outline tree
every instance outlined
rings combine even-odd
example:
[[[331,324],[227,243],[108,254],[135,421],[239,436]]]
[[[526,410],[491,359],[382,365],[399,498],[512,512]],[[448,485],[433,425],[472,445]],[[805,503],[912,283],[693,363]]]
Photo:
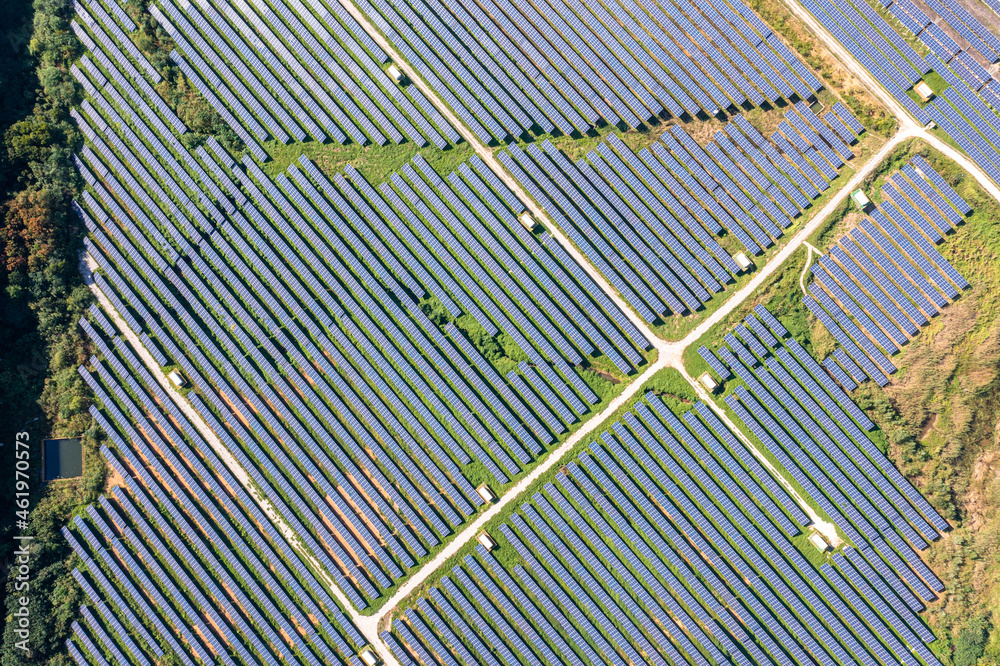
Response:
[[[33,0],[34,17],[29,20],[27,1],[0,0],[0,6],[15,35],[18,26],[32,26],[30,43],[11,41],[16,50],[10,57],[0,49],[0,80],[5,92],[0,97],[0,130],[5,142],[0,157],[0,372],[0,442],[12,442],[16,432],[28,427],[34,447],[32,458],[39,460],[41,440],[49,435],[78,436],[92,426],[87,411],[91,398],[75,369],[91,352],[75,323],[93,300],[77,270],[83,227],[68,208],[81,187],[71,159],[78,136],[67,114],[78,93],[68,69],[82,47],[68,26],[73,12],[71,0]],[[84,438],[86,476],[81,480],[44,487],[34,484],[28,531],[36,538],[31,542],[33,575],[31,652],[28,656],[14,646],[15,639],[4,612],[0,632],[5,637],[0,656],[3,666],[44,663],[70,666],[64,643],[83,594],[71,576],[72,554],[59,530],[82,505],[95,501],[106,476],[95,431]],[[0,507],[5,517],[0,526],[0,565],[6,570],[15,541],[10,538],[13,485],[0,486]],[[14,446],[0,447],[0,468],[13,469]],[[7,593],[6,610],[12,610],[10,580],[3,590]]]
[[[955,640],[953,660],[954,666],[976,666],[984,653],[991,626],[988,619],[983,616],[974,618],[960,633]]]
[[[7,131],[5,138],[8,156],[12,164],[25,166],[33,162],[42,162],[48,157],[56,135],[53,126],[43,117],[36,115],[32,115],[12,125]]]

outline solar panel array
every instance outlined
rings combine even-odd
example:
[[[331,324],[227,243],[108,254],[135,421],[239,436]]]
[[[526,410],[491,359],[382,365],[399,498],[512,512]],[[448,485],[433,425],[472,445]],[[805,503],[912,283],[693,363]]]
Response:
[[[212,137],[192,152],[183,145],[169,116],[107,61],[86,59],[73,71],[88,95],[73,117],[87,141],[74,160],[89,185],[73,207],[90,232],[84,244],[97,269],[96,283],[161,367],[174,366],[188,381],[190,403],[264,492],[296,508],[287,517],[297,536],[358,609],[381,596],[484,503],[469,479],[485,475],[499,487],[523,473],[545,449],[600,402],[586,364],[600,356],[608,371],[628,376],[644,363],[649,342],[552,238],[533,236],[515,218],[524,208],[477,157],[442,179],[420,155],[377,188],[353,167],[331,178],[305,157],[272,179],[248,155],[238,162]],[[492,346],[516,361],[500,374],[485,355]]]
[[[858,0],[806,0],[805,5],[824,25],[889,91],[921,124],[935,123],[969,155],[975,163],[995,181],[1000,183],[1000,135],[996,129],[1000,124],[1000,81],[990,69],[1000,58],[1000,38],[956,0],[929,0],[925,4],[933,14],[929,15],[909,0],[892,0],[882,3],[902,26],[917,36],[930,52],[924,57],[919,56],[886,21],[865,2]],[[928,104],[921,105],[906,91],[932,69],[942,76],[947,87]],[[942,26],[949,26],[957,37],[957,42]],[[991,9],[1000,16],[1000,7]]]
[[[354,663],[364,641],[333,592],[361,610],[388,591],[484,504],[469,479],[509,483],[599,402],[585,365],[600,356],[626,376],[642,364],[649,343],[552,236],[531,234],[516,219],[525,207],[477,157],[444,178],[419,156],[377,187],[352,167],[331,178],[305,157],[273,179],[262,171],[265,140],[453,145],[460,137],[414,86],[398,86],[382,71],[388,58],[339,2],[161,3],[149,9],[177,46],[170,57],[248,148],[238,162],[213,138],[192,152],[179,140],[186,127],[152,86],[161,77],[126,34],[135,27],[119,5],[80,0],[73,28],[89,52],[71,72],[87,94],[73,118],[87,140],[74,160],[88,186],[73,207],[90,232],[85,243],[103,293],[161,367],[175,366],[187,380],[189,409],[180,409],[100,311],[80,323],[99,352],[79,371],[102,407],[91,412],[112,442],[101,451],[122,482],[63,531],[83,565],[73,574],[88,598],[67,649],[76,663],[152,663],[173,652],[182,663]],[[726,338],[733,350],[702,353],[723,380],[735,371],[773,413],[753,412],[767,430],[799,438],[794,475],[851,537],[854,547],[827,572],[814,569],[788,540],[809,523],[805,513],[748,448],[702,403],[679,419],[652,393],[510,519],[498,536],[524,563],[509,570],[481,546],[382,636],[402,663],[626,662],[763,664],[908,659],[911,650],[930,666],[931,634],[913,614],[940,584],[915,552],[947,526],[858,430],[865,417],[804,352],[785,349],[777,320],[759,313]],[[547,6],[431,0],[363,0],[360,6],[482,141],[501,141],[533,132],[585,133],[598,123],[637,127],[653,117],[716,115],[721,109],[811,98],[821,82],[740,0],[648,3],[550,0]],[[738,114],[703,148],[676,125],[647,150],[635,152],[614,136],[574,165],[549,142],[501,158],[645,320],[698,309],[740,270],[716,237],[726,231],[753,255],[763,253],[838,173],[862,127],[841,104],[819,117],[800,100],[769,139]],[[921,233],[955,221],[955,195],[929,175],[919,183],[905,172],[888,197],[899,207],[866,227],[865,255],[907,281],[908,314],[954,297],[959,278]],[[871,351],[896,339],[856,289],[834,290],[820,299],[859,350],[857,374],[886,366]],[[193,412],[219,440],[208,443],[189,418]],[[487,357],[498,348],[512,359],[500,372]],[[911,229],[896,226],[919,210],[928,218]],[[877,646],[859,628],[866,621],[883,635]],[[229,457],[248,473],[249,482],[232,476]],[[858,304],[836,313],[828,305],[849,298]],[[244,483],[268,497],[266,511]]]
[[[968,287],[968,283],[936,248],[971,209],[923,158],[917,156],[902,170],[890,176],[882,188],[883,201],[854,229],[842,238],[829,254],[820,258],[810,269],[814,279],[804,302],[842,346],[852,363],[840,369],[858,381],[871,378],[882,387],[896,368],[890,357],[918,333],[919,328]]]
[[[884,538],[895,546],[902,544],[898,536],[885,530],[891,524],[917,549],[926,548],[926,539],[936,539],[935,530],[947,529],[947,525],[899,473],[863,432],[874,425],[856,406],[844,390],[832,381],[838,376],[816,363],[796,341],[789,340],[766,357],[754,356],[754,366],[724,348],[716,352],[743,383],[727,401],[748,426],[775,454],[787,469],[801,468],[799,482],[830,516],[845,530],[852,542],[859,546],[866,540],[876,548]],[[896,548],[921,573],[924,569],[910,548]],[[936,592],[936,579],[926,579],[927,584]],[[905,579],[913,580],[906,571],[901,571]],[[809,490],[818,486],[823,494]]]
[[[551,0],[536,7],[499,0],[479,4],[462,0],[410,0],[403,2],[364,0],[358,6],[483,142],[502,141],[535,132],[586,133],[597,124],[637,127],[657,116],[715,115],[726,108],[772,103],[781,98],[811,99],[821,84],[795,54],[740,0],[721,0],[696,5],[685,0],[639,5],[630,0],[604,4],[590,0]]]
[[[234,475],[184,412],[167,395],[116,329],[97,328],[84,318],[80,323],[104,360],[94,357],[79,372],[103,406],[90,411],[112,442],[100,450],[118,480],[116,487],[62,531],[82,563],[74,574],[87,596],[81,613],[88,627],[75,626],[76,649],[100,663],[130,664],[151,662],[174,652],[182,663],[265,663],[318,664],[344,661],[366,642],[337,603],[300,543],[276,527],[276,520]],[[294,526],[295,514],[280,494],[267,496],[276,516]],[[265,479],[257,469],[247,469],[256,482]],[[314,545],[305,534],[306,549]]]
[[[421,146],[431,143],[441,148],[459,141],[460,136],[416,88],[398,86],[382,68],[389,58],[339,3],[325,3],[318,0],[289,0],[270,5],[258,1],[216,5],[166,0],[149,11],[178,47],[170,57],[260,161],[268,158],[260,143],[270,138],[283,143],[307,138],[381,145],[411,141]],[[124,33],[117,34],[118,41],[135,59],[135,45]],[[79,4],[76,13],[86,23],[90,16]],[[159,75],[150,67],[147,71],[156,81]]]
[[[828,187],[843,159],[831,164],[816,156],[811,159],[823,161],[824,174],[815,169],[796,145],[805,145],[808,139],[789,129],[797,144],[778,134],[769,141],[740,114],[715,136],[714,142],[703,148],[677,124],[662,135],[660,141],[636,153],[614,134],[575,164],[548,140],[523,150],[515,145],[497,157],[645,321],[652,322],[674,313],[691,313],[700,309],[742,270],[716,238],[724,231],[734,236],[744,249],[759,255],[781,237],[785,228]],[[824,133],[814,139],[835,157],[826,140],[837,143],[838,152],[851,153],[842,135],[854,138],[859,124],[843,106],[837,112],[852,121],[853,130],[841,121],[839,135],[804,105],[795,105],[788,115]]]
[[[967,44],[966,48],[971,49],[988,65],[1000,61],[1000,40],[970,12],[954,0],[929,0],[926,4],[936,16],[936,21],[915,7],[894,8],[891,4],[889,9],[896,17],[901,13],[915,17],[909,21],[903,21],[907,28],[916,35],[934,52],[947,63],[954,58],[972,60],[975,67],[986,69],[946,33],[941,29],[941,25],[949,27]],[[936,29],[926,30],[933,24]]]
[[[410,607],[395,614],[387,635],[402,662],[453,664],[580,663],[768,664],[773,663],[912,663],[939,664],[926,646],[935,639],[916,614],[923,604],[911,590],[929,591],[923,580],[940,589],[928,568],[905,563],[896,552],[911,549],[884,520],[870,542],[862,538],[818,569],[789,540],[809,525],[809,518],[750,450],[703,402],[678,418],[656,394],[648,393],[643,401],[600,436],[490,534],[500,551],[479,545]],[[764,362],[779,373],[784,404],[801,399],[804,409],[821,420],[815,430],[837,438],[834,448],[864,440],[863,449],[836,457],[845,466],[860,460],[873,480],[864,491],[887,494],[874,513],[901,510],[935,538],[937,534],[916,508],[943,529],[947,526],[887,460],[870,461],[874,445],[841,406],[853,403],[802,348],[786,347],[783,339]],[[753,373],[740,363],[737,374]],[[783,332],[768,328],[777,341]]]

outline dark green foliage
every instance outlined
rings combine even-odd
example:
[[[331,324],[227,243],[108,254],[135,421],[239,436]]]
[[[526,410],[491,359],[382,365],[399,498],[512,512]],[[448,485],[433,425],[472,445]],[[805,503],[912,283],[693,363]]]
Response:
[[[427,298],[421,304],[421,308],[425,315],[436,325],[443,327],[452,319],[438,299],[434,298]]]
[[[984,653],[991,626],[986,617],[976,617],[957,636],[954,642],[953,666],[975,666]]]

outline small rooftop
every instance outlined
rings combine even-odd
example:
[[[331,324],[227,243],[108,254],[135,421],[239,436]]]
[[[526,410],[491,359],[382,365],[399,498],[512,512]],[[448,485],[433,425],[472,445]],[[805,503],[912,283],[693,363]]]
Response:
[[[43,468],[43,481],[74,478],[81,476],[83,472],[83,463],[82,444],[80,438],[44,439],[42,456]]]

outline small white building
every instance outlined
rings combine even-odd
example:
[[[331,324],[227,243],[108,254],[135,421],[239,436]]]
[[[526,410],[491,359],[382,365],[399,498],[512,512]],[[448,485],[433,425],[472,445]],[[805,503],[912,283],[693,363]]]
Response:
[[[491,503],[495,501],[497,497],[495,493],[485,483],[476,488],[477,492],[483,500],[487,503]]]
[[[186,386],[186,381],[179,371],[175,370],[168,373],[168,378],[176,387],[181,388]]]
[[[734,260],[740,268],[740,272],[745,272],[752,266],[752,262],[744,252],[739,252],[732,256]]]
[[[532,231],[534,228],[536,223],[533,217],[530,212],[525,211],[518,216],[518,220],[528,231]]]
[[[810,534],[808,538],[810,542],[819,552],[823,553],[829,550],[830,546],[825,537],[817,531],[813,530]]]
[[[487,551],[491,551],[497,547],[496,541],[485,531],[481,531],[477,536],[478,541]]]
[[[386,72],[389,76],[396,84],[400,84],[403,82],[404,76],[402,72],[395,64],[391,64],[386,70]]]
[[[931,101],[935,95],[934,91],[931,88],[925,81],[920,81],[914,86],[913,90],[924,103]]]
[[[850,194],[852,200],[860,211],[866,212],[871,208],[872,204],[870,199],[863,190],[859,189]]]
[[[710,373],[706,371],[698,379],[709,392],[714,392],[718,388],[719,384],[711,375]]]
[[[366,666],[378,666],[381,662],[378,656],[371,646],[365,646],[359,653],[359,657]]]

